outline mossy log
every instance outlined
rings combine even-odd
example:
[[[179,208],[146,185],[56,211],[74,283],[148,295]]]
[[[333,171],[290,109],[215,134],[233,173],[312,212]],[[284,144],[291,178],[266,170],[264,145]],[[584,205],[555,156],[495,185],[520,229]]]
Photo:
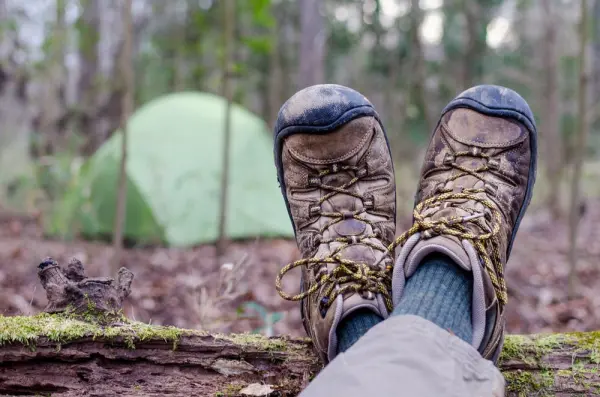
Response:
[[[150,325],[128,321],[109,326],[72,319],[60,314],[42,314],[32,317],[0,317],[0,395],[104,396],[109,395],[142,396],[246,396],[251,395],[296,396],[322,368],[312,351],[307,339],[268,338],[257,335],[211,335],[198,331]],[[508,336],[500,365],[507,381],[507,396],[586,396],[600,394],[600,332],[538,336]]]
[[[322,368],[308,339],[268,338],[258,335],[211,335],[205,332],[150,325],[129,320],[121,314],[121,304],[130,292],[133,274],[126,269],[120,269],[117,279],[85,277],[82,263],[74,260],[64,270],[49,257],[38,266],[38,274],[49,300],[45,313],[30,317],[0,317],[0,395],[107,396],[111,395],[134,396],[296,396]],[[600,336],[600,332],[508,337],[499,363],[507,381],[507,396],[581,396],[600,395]]]
[[[318,360],[312,353],[310,343],[304,339],[274,338],[270,339],[257,335],[210,335],[204,332],[149,325],[125,320],[109,326],[74,319],[57,314],[42,314],[32,317],[0,317],[0,395],[105,396],[113,395],[134,396],[234,396],[255,395],[249,386],[258,384],[258,389],[274,391],[263,395],[293,396],[298,394],[320,368]]]

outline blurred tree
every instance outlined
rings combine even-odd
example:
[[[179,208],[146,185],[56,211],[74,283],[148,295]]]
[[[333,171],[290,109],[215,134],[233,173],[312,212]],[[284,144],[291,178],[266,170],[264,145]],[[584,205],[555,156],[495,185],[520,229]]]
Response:
[[[51,155],[60,148],[60,135],[65,132],[66,123],[65,114],[66,110],[65,93],[65,55],[68,33],[65,20],[66,0],[56,0],[55,7],[55,19],[50,30],[51,34],[46,37],[44,48],[48,56],[42,67],[45,78],[42,84],[42,92],[39,98],[39,106],[40,110],[36,124],[42,135],[42,143],[39,147],[41,155]]]
[[[578,128],[575,146],[573,175],[571,181],[571,199],[569,219],[569,258],[570,266],[568,290],[569,297],[573,298],[577,296],[577,275],[576,271],[577,263],[577,241],[579,221],[581,216],[580,206],[582,205],[580,188],[583,162],[587,145],[588,125],[587,115],[588,83],[587,47],[588,43],[589,27],[589,21],[588,4],[587,0],[581,0],[580,5],[580,32],[579,77],[578,118],[577,124]]]
[[[410,31],[409,31],[411,46],[410,50],[411,56],[411,82],[409,90],[410,105],[417,111],[408,117],[413,120],[417,119],[419,122],[415,125],[426,134],[433,130],[434,124],[429,107],[429,103],[427,95],[426,86],[427,66],[424,57],[423,48],[420,35],[420,29],[423,22],[423,14],[418,0],[411,0],[410,23]]]
[[[542,95],[543,103],[542,107],[544,110],[541,114],[541,131],[543,135],[543,156],[549,193],[547,199],[548,206],[554,217],[558,218],[561,212],[560,205],[560,185],[563,165],[560,126],[561,115],[560,111],[558,77],[557,34],[557,21],[555,7],[552,0],[542,0],[542,5],[545,37],[543,39],[542,47],[544,71]]]
[[[134,103],[134,81],[133,58],[133,33],[132,0],[125,0],[123,4],[123,9],[122,13],[123,17],[124,37],[123,47],[121,55],[121,83],[124,89],[124,94],[122,98],[121,126],[120,130],[122,136],[121,143],[121,157],[119,173],[117,204],[115,214],[113,244],[114,250],[111,269],[112,274],[115,274],[120,266],[123,246],[123,232],[126,212],[127,184],[126,166],[127,162],[127,141],[128,120],[133,111]]]
[[[221,258],[226,248],[226,226],[227,220],[226,216],[228,204],[230,157],[231,123],[232,93],[232,87],[233,69],[232,67],[235,24],[235,0],[224,0],[223,5],[224,46],[222,86],[223,84],[223,96],[227,102],[224,118],[224,138],[222,156],[221,179],[221,188],[219,198],[220,202],[219,223],[219,230],[217,246],[217,257]]]
[[[299,56],[300,64],[299,68],[298,87],[303,88],[315,84],[324,83],[325,75],[324,71],[325,65],[325,52],[326,30],[323,16],[321,13],[319,0],[299,0],[298,5],[300,9],[300,49]]]
[[[81,0],[82,12],[75,25],[78,32],[78,41],[80,65],[80,74],[77,88],[79,99],[78,113],[79,117],[77,128],[87,138],[83,149],[85,153],[91,153],[100,146],[105,138],[99,125],[93,117],[98,105],[98,91],[101,78],[99,71],[99,60],[98,55],[99,51],[100,21],[102,10],[99,0]]]

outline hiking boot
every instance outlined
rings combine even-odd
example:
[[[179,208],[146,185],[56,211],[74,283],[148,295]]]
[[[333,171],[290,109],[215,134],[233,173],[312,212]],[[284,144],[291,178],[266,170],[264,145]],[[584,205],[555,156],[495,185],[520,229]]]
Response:
[[[425,257],[433,253],[442,253],[453,259],[459,266],[473,273],[473,345],[484,357],[496,362],[503,342],[505,318],[504,308],[507,301],[507,290],[504,278],[504,271],[518,227],[530,201],[535,180],[537,151],[536,130],[533,114],[524,99],[512,90],[497,86],[483,85],[466,90],[446,106],[431,139],[426,155],[416,196],[413,227],[397,239],[394,245],[402,245],[393,273],[393,300],[397,305],[402,295],[406,279],[410,278]]]
[[[395,226],[395,185],[393,164],[386,136],[378,116],[370,102],[361,94],[344,86],[326,84],[309,87],[292,96],[280,110],[275,129],[275,160],[281,189],[295,232],[297,244],[303,259],[285,266],[277,277],[276,287],[282,297],[289,300],[301,301],[303,324],[322,360],[328,363],[337,353],[336,328],[343,318],[358,309],[368,309],[385,319],[392,308],[391,295],[391,273],[393,257],[386,248],[394,240]],[[300,294],[290,295],[281,289],[281,278],[294,267],[301,267],[302,277]]]

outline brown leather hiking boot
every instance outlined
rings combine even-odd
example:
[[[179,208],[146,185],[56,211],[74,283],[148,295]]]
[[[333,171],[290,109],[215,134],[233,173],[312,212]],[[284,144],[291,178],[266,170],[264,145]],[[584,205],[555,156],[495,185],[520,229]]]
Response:
[[[417,193],[413,227],[397,239],[394,245],[402,245],[393,273],[393,298],[396,305],[400,301],[406,280],[412,276],[425,256],[435,252],[447,255],[463,268],[472,272],[474,281],[473,312],[473,345],[486,358],[496,361],[502,346],[504,330],[504,308],[507,301],[507,290],[504,278],[504,271],[519,224],[529,203],[535,179],[537,150],[535,125],[532,113],[526,102],[514,91],[498,86],[477,86],[462,93],[445,108],[427,150]]]
[[[275,159],[282,192],[295,230],[297,243],[303,259],[285,266],[277,277],[276,286],[282,297],[289,300],[302,300],[303,324],[323,362],[331,360],[337,353],[336,327],[343,318],[357,309],[367,308],[385,319],[392,308],[390,288],[393,259],[386,247],[393,241],[395,230],[395,186],[393,165],[386,136],[377,114],[368,100],[356,91],[337,85],[318,85],[301,90],[285,103],[280,111],[275,130]],[[294,267],[301,267],[302,275],[301,293],[290,295],[281,290],[281,277]]]

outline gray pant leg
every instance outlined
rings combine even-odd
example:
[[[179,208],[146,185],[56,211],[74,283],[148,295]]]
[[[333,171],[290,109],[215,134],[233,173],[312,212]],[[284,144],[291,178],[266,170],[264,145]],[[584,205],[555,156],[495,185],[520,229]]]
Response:
[[[387,396],[428,397],[504,397],[504,380],[502,375],[492,362],[484,359],[472,346],[431,322],[417,316],[408,315],[390,317],[373,328],[345,353],[339,355],[320,373],[300,396],[305,397],[383,397]]]

